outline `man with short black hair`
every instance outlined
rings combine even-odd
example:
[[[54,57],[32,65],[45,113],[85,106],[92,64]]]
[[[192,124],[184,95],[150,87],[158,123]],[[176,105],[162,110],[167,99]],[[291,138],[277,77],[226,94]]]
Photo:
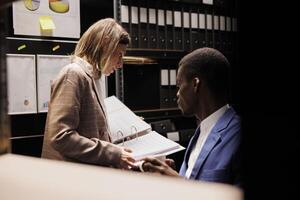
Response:
[[[177,79],[178,93],[177,91],[178,102],[178,106],[184,115],[189,116],[194,115],[200,123],[191,139],[186,151],[184,159],[179,174],[175,170],[170,167],[170,160],[163,162],[154,158],[145,158],[142,167],[144,171],[155,172],[172,176],[182,176],[188,179],[225,183],[237,185],[241,184],[240,171],[241,173],[240,156],[241,126],[239,117],[233,108],[228,104],[229,100],[230,87],[230,65],[225,56],[216,49],[208,48],[200,48],[183,57],[179,64]]]

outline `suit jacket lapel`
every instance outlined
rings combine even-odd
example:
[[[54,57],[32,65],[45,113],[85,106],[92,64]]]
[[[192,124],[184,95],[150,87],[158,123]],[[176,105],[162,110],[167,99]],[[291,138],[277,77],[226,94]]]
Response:
[[[104,115],[105,115],[106,118],[106,113],[104,107],[101,105],[104,105],[104,102],[101,100],[100,95],[98,92],[96,84],[94,79],[92,78],[93,87],[94,91],[96,94],[98,102],[99,103]]]
[[[97,100],[100,106],[105,117],[106,117],[106,113],[104,108],[103,107],[103,102],[101,101],[100,94],[98,94],[98,92],[95,81],[93,77],[93,69],[91,65],[89,63],[82,59],[78,57],[75,57],[74,62],[80,65],[85,72],[90,78],[92,82],[92,85],[94,92],[96,95]]]
[[[221,139],[221,131],[226,128],[235,114],[235,111],[231,108],[229,108],[224,114],[217,122],[211,131],[204,145],[203,146],[201,151],[197,159],[191,174],[190,179],[195,179],[197,176],[205,161],[205,160],[209,154],[215,146]]]
[[[191,174],[190,179],[195,179],[199,171],[203,165],[205,160],[210,152],[217,143],[219,141],[220,137],[220,136],[217,131],[212,130],[212,131],[209,135],[203,146],[201,151],[197,159]]]

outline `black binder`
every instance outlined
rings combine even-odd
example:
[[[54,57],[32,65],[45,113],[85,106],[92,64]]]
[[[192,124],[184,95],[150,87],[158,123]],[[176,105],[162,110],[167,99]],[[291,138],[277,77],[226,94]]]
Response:
[[[170,103],[169,94],[169,86],[161,86],[160,89],[160,108],[169,108],[169,101]]]
[[[158,31],[158,48],[161,49],[165,49],[167,48],[166,41],[166,35],[167,33],[166,26],[159,26]]]
[[[140,41],[139,44],[139,48],[146,49],[144,48],[148,48],[148,34],[147,29],[148,31],[148,24],[144,23],[140,23],[140,33],[139,37]]]
[[[149,48],[152,49],[156,49],[157,43],[157,30],[156,32],[157,25],[155,24],[149,24]]]
[[[175,36],[174,41],[174,49],[179,50],[183,50],[184,45],[183,44],[184,41],[183,40],[184,33],[183,24],[183,10],[182,8],[180,9],[176,7],[174,8],[178,10],[174,10],[173,14],[174,18],[174,32]]]
[[[165,21],[166,25],[167,34],[166,35],[167,45],[167,49],[174,49],[174,41],[175,37],[174,26],[174,10],[170,11],[170,8],[167,9],[165,13],[166,19]]]
[[[134,15],[138,14],[134,12],[136,7],[131,5],[131,1],[128,2],[128,3],[129,25],[129,33],[131,37],[131,45],[129,45],[133,48],[137,48],[138,46],[139,39],[138,34],[138,26],[136,22],[135,21],[137,16]],[[136,11],[137,13],[137,10]]]
[[[160,107],[160,79],[159,81],[160,74],[160,70],[158,64],[138,65],[131,65],[127,64],[123,69],[124,75],[124,102],[130,109],[134,110],[157,109]]]
[[[160,49],[165,49],[167,48],[166,43],[167,30],[166,25],[166,14],[165,10],[161,7],[157,12],[157,35],[157,41],[158,39],[157,48]],[[157,6],[158,7],[162,5]]]
[[[170,84],[169,77],[169,69],[167,68],[161,68],[160,73],[160,108],[168,108],[169,106],[170,99],[169,98],[169,82]]]

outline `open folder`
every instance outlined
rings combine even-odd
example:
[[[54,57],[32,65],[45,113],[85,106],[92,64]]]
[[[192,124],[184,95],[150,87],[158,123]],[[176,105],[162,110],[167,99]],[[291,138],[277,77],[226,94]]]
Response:
[[[133,139],[132,139],[118,145],[120,145],[129,148],[133,151],[133,157],[137,160],[141,159],[147,156],[164,156],[186,149],[177,143],[165,137],[154,131],[152,131],[147,134]]]
[[[151,131],[151,126],[148,124],[135,114],[115,96],[111,96],[104,99],[104,103],[106,108],[108,122],[111,134],[111,138],[113,143],[119,143],[124,141],[125,140],[143,135],[150,131]]]
[[[133,150],[133,155],[136,160],[140,159],[146,156],[167,155],[180,151],[184,149],[184,147],[152,130],[150,124],[148,124],[135,114],[115,96],[112,96],[104,99],[104,103],[106,108],[109,127],[110,127],[112,142],[125,147],[129,148]]]

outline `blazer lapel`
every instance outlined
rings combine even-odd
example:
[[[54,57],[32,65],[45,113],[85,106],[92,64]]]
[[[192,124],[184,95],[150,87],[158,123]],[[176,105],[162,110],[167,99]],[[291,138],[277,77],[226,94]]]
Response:
[[[98,92],[95,81],[93,77],[93,69],[91,65],[89,63],[82,59],[78,57],[75,57],[74,62],[81,66],[82,68],[85,72],[90,78],[92,82],[92,85],[94,92],[96,95],[97,100],[100,106],[105,117],[106,117],[106,113],[104,108],[103,107],[103,102],[101,101],[100,94],[98,94]]]
[[[221,139],[221,131],[227,127],[233,117],[235,113],[233,109],[231,108],[229,108],[224,114],[217,122],[216,124],[211,131],[197,159],[191,174],[190,179],[195,179],[203,165],[205,161],[209,154],[215,146]]]
[[[196,177],[196,176],[203,165],[205,160],[210,152],[220,139],[220,134],[219,136],[218,132],[211,132],[202,148],[202,149],[197,159],[191,174],[190,179],[195,179]]]
[[[106,118],[106,112],[103,106],[104,105],[104,101],[103,103],[100,97],[100,93],[99,95],[95,82],[96,81],[92,78],[93,87],[94,91],[96,94],[98,102],[99,103],[104,115],[105,115]]]

